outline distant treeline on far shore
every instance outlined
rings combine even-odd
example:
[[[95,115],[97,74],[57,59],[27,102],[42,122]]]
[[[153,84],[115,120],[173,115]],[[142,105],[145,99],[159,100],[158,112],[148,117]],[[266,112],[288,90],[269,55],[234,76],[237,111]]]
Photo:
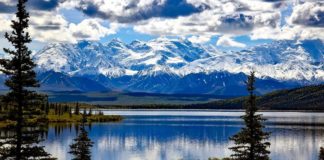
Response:
[[[293,89],[276,91],[262,96],[257,96],[257,103],[258,107],[262,110],[294,110],[317,111],[324,111],[324,85],[315,85]],[[194,104],[187,104],[183,105],[179,104],[160,104],[138,105],[98,105],[97,107],[101,108],[110,109],[244,109],[244,103],[247,97],[240,97],[238,98],[230,99],[214,101],[206,103]]]

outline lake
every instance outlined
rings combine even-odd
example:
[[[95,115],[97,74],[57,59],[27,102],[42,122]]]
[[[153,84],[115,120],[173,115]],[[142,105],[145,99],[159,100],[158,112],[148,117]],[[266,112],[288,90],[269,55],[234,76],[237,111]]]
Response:
[[[239,117],[243,112],[196,110],[183,111],[178,110],[104,110],[105,114],[116,114],[125,116],[125,120],[119,123],[95,123],[88,127],[89,136],[95,144],[92,149],[92,159],[97,160],[177,160],[181,159],[186,160],[206,160],[210,157],[222,157],[229,156],[231,153],[227,148],[234,145],[228,138],[240,130],[243,123]],[[272,132],[270,140],[271,144],[271,159],[276,160],[317,160],[320,146],[324,146],[324,113],[296,112],[264,112],[264,117],[268,119],[266,129],[266,131]],[[71,155],[68,154],[69,146],[76,135],[76,130],[74,126],[67,126],[57,125],[50,127],[47,138],[44,142],[47,151],[60,160],[71,159]]]

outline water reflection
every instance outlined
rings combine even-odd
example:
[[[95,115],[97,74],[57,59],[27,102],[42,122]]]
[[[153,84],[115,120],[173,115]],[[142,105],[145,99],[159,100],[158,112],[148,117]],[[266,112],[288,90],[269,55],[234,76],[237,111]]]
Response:
[[[200,159],[205,160],[214,156],[222,157],[230,155],[230,151],[227,148],[232,145],[228,138],[240,130],[242,123],[237,115],[208,115],[177,116],[167,115],[155,115],[135,116],[129,116],[123,122],[119,123],[92,124],[91,129],[88,126],[89,136],[95,144],[92,150],[92,158],[96,160],[103,160],[107,159],[118,160],[131,160],[135,159],[146,160],[156,160],[165,159],[169,160],[186,159]],[[271,159],[315,160],[318,156],[320,146],[324,144],[324,127],[316,125],[305,126],[291,125],[277,125],[285,120],[295,116],[287,116],[270,115],[266,115],[271,122],[266,129],[272,133],[270,140],[271,144]],[[55,156],[63,160],[72,158],[67,153],[74,137],[76,136],[77,128],[72,125],[51,126],[49,129],[48,137],[44,144],[47,150]],[[315,119],[318,120],[319,115],[308,114],[306,121]]]

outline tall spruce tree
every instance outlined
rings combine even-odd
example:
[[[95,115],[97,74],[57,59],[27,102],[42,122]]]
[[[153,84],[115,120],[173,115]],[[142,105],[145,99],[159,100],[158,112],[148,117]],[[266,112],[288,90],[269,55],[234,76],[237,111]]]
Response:
[[[72,118],[72,113],[73,115],[72,111],[72,108],[70,106],[69,108],[69,117]]]
[[[76,115],[79,115],[80,111],[79,103],[77,102],[76,104],[75,111],[74,111]]]
[[[47,97],[46,102],[45,112],[48,116],[49,113],[50,107],[50,105]]]
[[[324,148],[322,147],[320,147],[320,149],[319,160],[324,160]]]
[[[40,105],[43,101],[43,97],[34,92],[29,88],[38,87],[39,85],[36,79],[36,74],[33,69],[35,66],[30,56],[31,52],[26,45],[32,41],[26,29],[28,28],[29,16],[25,8],[27,0],[18,0],[16,16],[16,20],[12,20],[11,26],[13,30],[10,34],[6,32],[5,37],[13,46],[13,49],[4,48],[4,52],[10,55],[10,59],[0,59],[1,71],[9,77],[4,84],[9,87],[9,91],[3,100],[5,103],[10,104],[8,115],[10,115],[8,119],[14,121],[15,125],[6,129],[10,134],[3,136],[1,134],[0,147],[0,159],[14,159],[18,160],[37,159],[52,159],[49,154],[45,152],[44,147],[37,144],[42,140],[41,136],[44,132],[46,127],[47,121],[44,111],[42,111]]]
[[[270,142],[265,142],[271,134],[263,131],[264,125],[261,123],[266,120],[259,114],[255,114],[258,110],[256,103],[256,96],[254,92],[255,88],[254,86],[255,82],[255,73],[251,71],[250,77],[249,75],[246,83],[249,94],[248,99],[246,103],[246,108],[245,115],[241,116],[245,123],[245,127],[241,129],[241,131],[229,139],[234,141],[235,146],[230,148],[233,152],[230,158],[237,160],[268,160],[269,158],[270,151],[268,151],[268,147],[270,146]]]
[[[90,150],[93,145],[93,143],[89,137],[87,132],[85,129],[86,118],[86,114],[82,114],[82,122],[80,132],[77,138],[74,139],[74,143],[70,145],[70,152],[68,152],[74,156],[73,160],[91,160],[91,152]]]
[[[88,116],[92,116],[92,108],[90,108],[89,111]]]

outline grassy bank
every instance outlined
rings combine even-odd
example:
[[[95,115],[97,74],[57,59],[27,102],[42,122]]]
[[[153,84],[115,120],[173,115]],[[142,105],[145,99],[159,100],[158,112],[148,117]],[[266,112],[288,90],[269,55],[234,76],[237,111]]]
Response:
[[[82,118],[82,116],[81,114],[79,115],[72,114],[71,116],[68,114],[66,113],[62,115],[54,115],[52,114],[47,116],[48,118],[49,123],[72,123],[81,122]],[[86,117],[89,122],[117,122],[122,120],[123,118],[123,117],[115,115],[91,115]]]
[[[60,114],[55,113],[55,112],[52,108],[46,116],[49,123],[77,123],[81,122],[82,118],[82,114],[81,113],[77,114],[65,112]],[[95,114],[87,115],[87,121],[90,122],[118,122],[123,120],[123,118],[122,116],[114,115],[104,115],[101,113],[97,114]],[[3,128],[15,125],[15,122],[10,120],[0,120],[0,128]],[[31,118],[30,121],[33,121]]]
[[[14,125],[15,123],[15,122],[8,120],[4,120],[6,121],[0,121],[0,128],[3,128]]]

